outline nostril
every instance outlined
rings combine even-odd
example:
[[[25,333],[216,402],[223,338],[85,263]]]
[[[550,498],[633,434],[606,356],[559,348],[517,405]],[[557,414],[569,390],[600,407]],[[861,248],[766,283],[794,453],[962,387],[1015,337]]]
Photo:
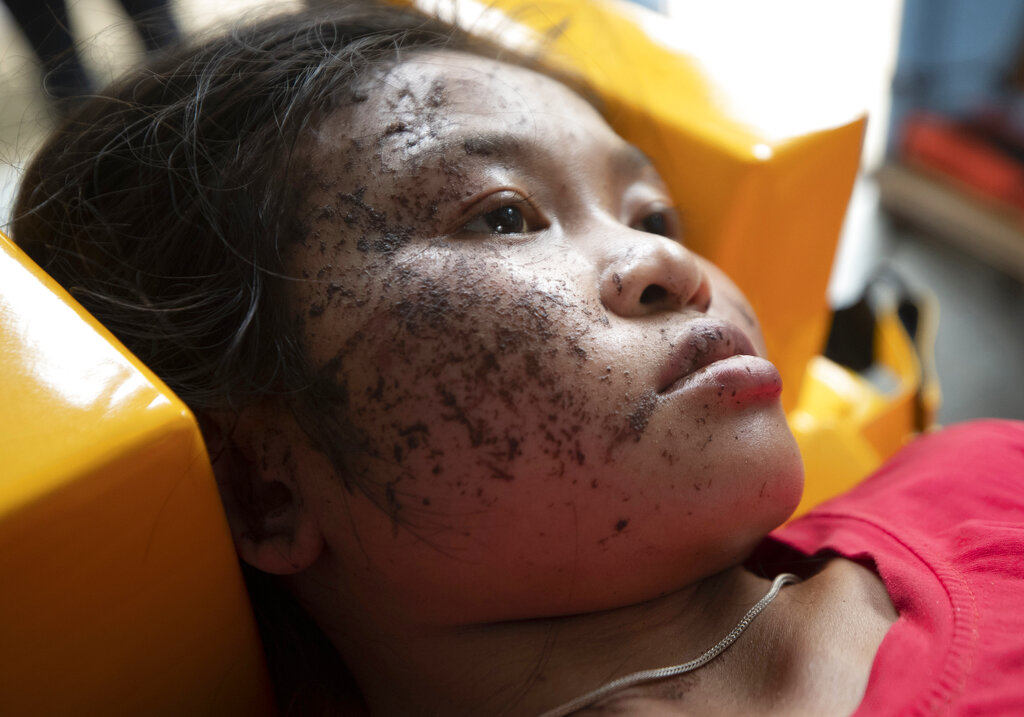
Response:
[[[644,289],[639,299],[641,304],[648,304],[655,303],[665,298],[668,292],[664,287],[656,284],[651,284]]]

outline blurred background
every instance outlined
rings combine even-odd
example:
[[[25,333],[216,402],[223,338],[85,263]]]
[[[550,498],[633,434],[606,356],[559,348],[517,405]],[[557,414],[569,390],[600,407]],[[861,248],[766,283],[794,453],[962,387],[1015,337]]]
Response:
[[[758,106],[760,124],[767,106],[780,130],[838,104],[870,113],[861,169],[850,204],[829,292],[833,308],[851,306],[878,276],[899,276],[910,296],[937,298],[940,309],[934,356],[944,395],[938,421],[945,423],[983,416],[1024,418],[1024,0],[829,0],[644,0],[638,3],[677,20],[651,24],[660,41],[698,51],[706,70],[728,87],[744,86],[746,97],[764,96]],[[12,1],[0,5],[0,228],[5,230],[22,168],[63,108],[51,75],[47,92],[33,48],[15,21]],[[76,39],[87,84],[100,86],[140,59],[162,37],[142,34],[119,0],[68,0],[67,28]],[[276,10],[302,4],[297,0],[170,0],[166,5],[176,31],[185,35],[230,22],[267,4]]]

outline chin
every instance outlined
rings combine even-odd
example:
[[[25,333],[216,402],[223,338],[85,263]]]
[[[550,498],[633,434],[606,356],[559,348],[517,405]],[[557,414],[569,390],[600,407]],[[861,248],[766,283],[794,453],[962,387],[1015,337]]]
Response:
[[[788,520],[796,509],[802,497],[804,485],[804,466],[797,444],[787,426],[785,430],[786,451],[776,455],[771,474],[764,476],[761,484],[757,487],[756,514],[763,515],[757,542],[770,532]]]
[[[780,406],[755,422],[756,431],[751,431],[750,438],[741,449],[730,456],[722,456],[724,469],[741,478],[735,485],[731,501],[719,511],[727,516],[727,529],[734,532],[749,553],[769,533],[790,518],[800,502],[804,484],[804,465],[796,442]],[[722,514],[715,518],[721,522]]]

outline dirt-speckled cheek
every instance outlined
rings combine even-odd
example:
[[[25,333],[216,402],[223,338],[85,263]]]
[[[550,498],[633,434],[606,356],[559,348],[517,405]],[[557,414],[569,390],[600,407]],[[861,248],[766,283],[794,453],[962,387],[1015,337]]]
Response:
[[[525,463],[523,456],[545,457],[544,478],[558,479],[568,465],[583,465],[587,460],[581,434],[597,445],[609,441],[622,429],[620,413],[580,390],[581,376],[595,370],[588,360],[588,324],[585,314],[582,323],[574,300],[545,283],[526,284],[503,276],[492,266],[476,267],[463,257],[442,262],[426,261],[427,272],[405,263],[391,272],[390,283],[401,288],[397,300],[381,298],[366,324],[339,346],[337,382],[348,387],[350,413],[357,416],[366,439],[357,462],[368,477],[385,475],[403,504],[439,506],[439,494],[476,498],[486,506],[497,484],[515,481],[526,470],[535,477],[539,468],[535,458]],[[590,461],[607,458],[593,452]]]

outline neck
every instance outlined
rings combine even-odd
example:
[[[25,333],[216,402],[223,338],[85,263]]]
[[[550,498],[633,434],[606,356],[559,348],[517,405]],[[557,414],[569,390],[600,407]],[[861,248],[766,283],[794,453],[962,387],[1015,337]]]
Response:
[[[769,589],[770,582],[734,567],[669,594],[645,602],[596,613],[510,623],[433,627],[390,623],[384,631],[368,622],[366,631],[348,628],[330,636],[356,673],[374,714],[479,714],[536,715],[629,673],[693,660],[721,640]],[[767,610],[757,620],[764,623],[778,620],[780,611]],[[747,668],[748,660],[732,663],[738,670]],[[744,635],[745,648],[757,638]]]

